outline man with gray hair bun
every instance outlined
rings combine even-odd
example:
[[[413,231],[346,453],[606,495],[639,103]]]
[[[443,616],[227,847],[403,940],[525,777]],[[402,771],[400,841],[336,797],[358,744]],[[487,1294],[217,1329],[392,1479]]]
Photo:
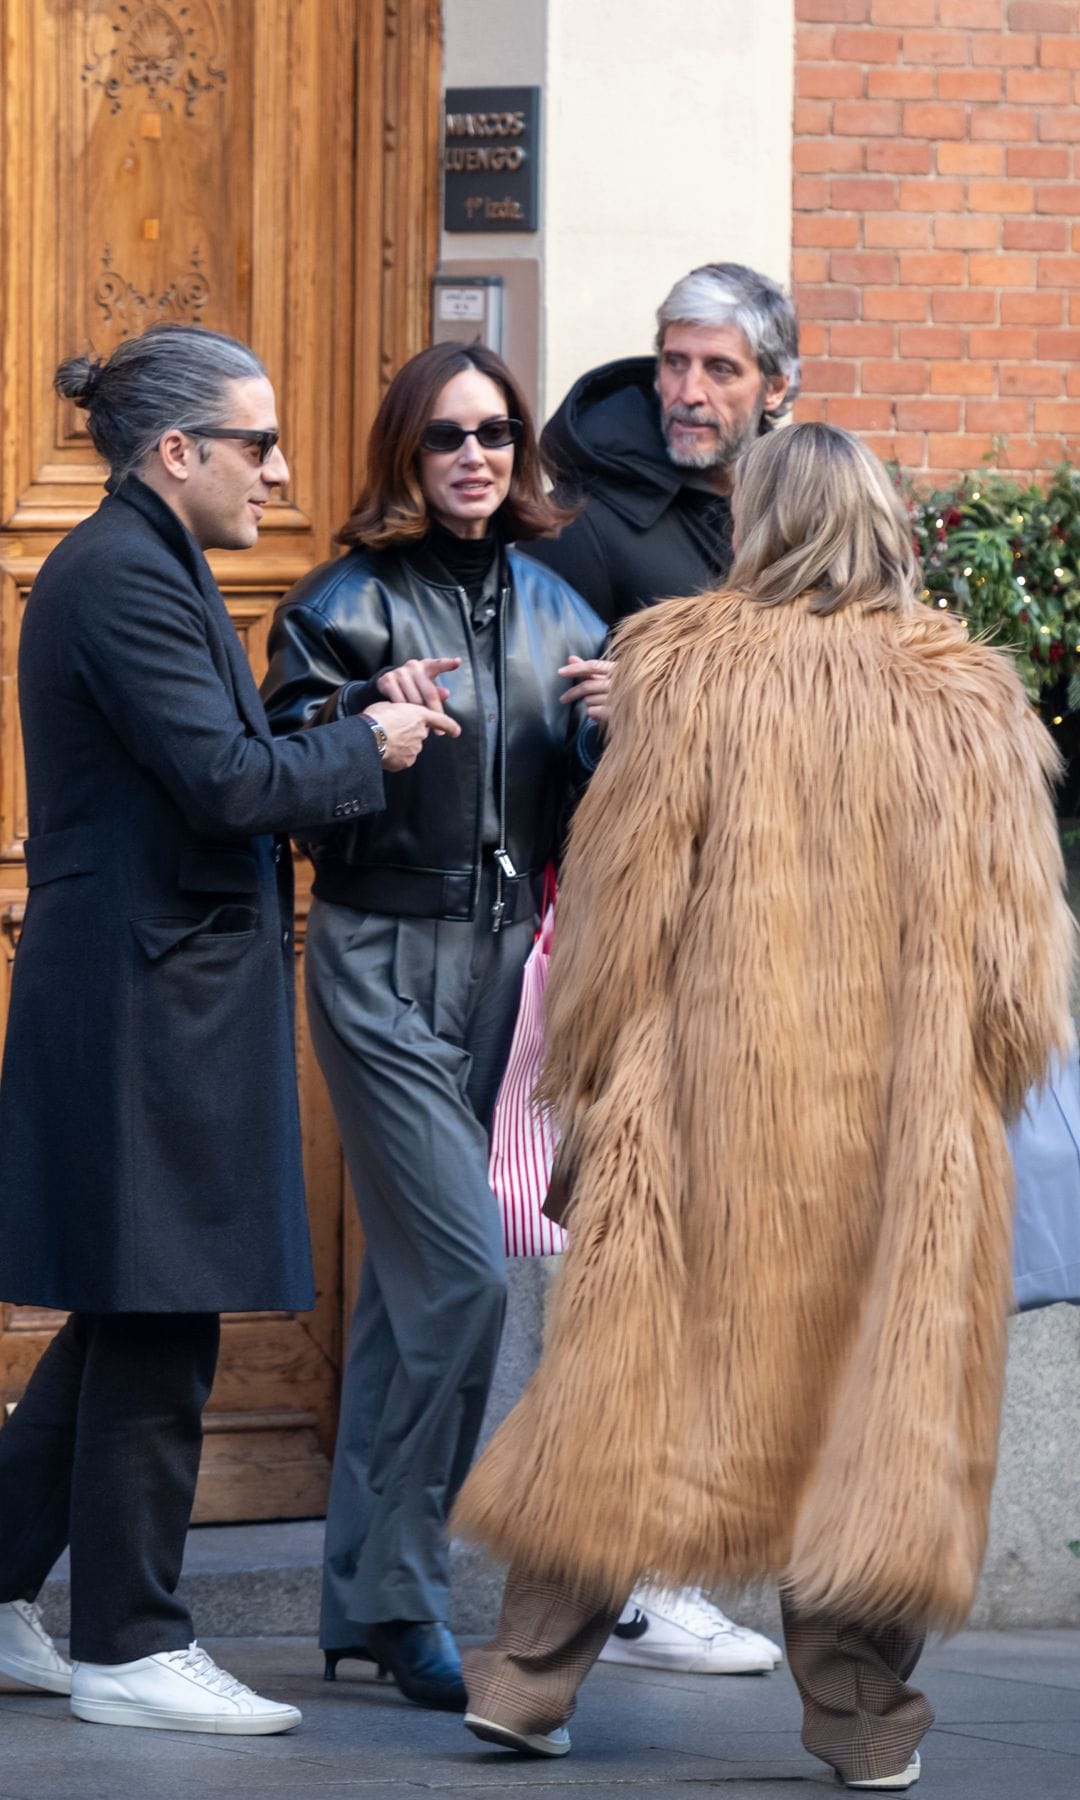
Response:
[[[252,547],[273,491],[288,481],[272,385],[248,346],[202,328],[162,325],[121,343],[105,363],[75,356],[57,370],[56,390],[86,410],[91,438],[111,472],[106,499],[47,557],[27,603],[20,639],[19,692],[28,787],[27,912],[15,963],[0,1098],[0,1298],[68,1313],[0,1436],[0,1672],[70,1700],[72,1715],[95,1723],[249,1735],[282,1732],[301,1722],[297,1708],[262,1698],[216,1665],[200,1646],[177,1586],[200,1461],[203,1407],[215,1376],[221,1311],[309,1310],[314,1292],[304,1195],[292,1028],[292,864],[286,834],[382,809],[384,772],[411,766],[430,731],[460,735],[440,705],[386,704],[275,740],[205,551]],[[51,1567],[70,1545],[71,1665],[48,1637],[35,1602]]]
[[[541,447],[560,500],[581,499],[583,508],[557,538],[536,540],[526,550],[571,583],[609,625],[666,597],[690,595],[723,584],[732,563],[731,493],[736,461],[758,436],[781,423],[800,389],[798,323],[791,301],[775,281],[739,263],[709,263],[680,278],[657,310],[656,357],[625,358],[590,372],[578,381],[542,433]],[[600,1656],[605,1660],[698,1673],[735,1674],[770,1671],[782,1658],[773,1641],[732,1621],[706,1594],[694,1590],[672,1593],[643,1587],[636,1591]],[[591,698],[590,677],[575,692]],[[573,674],[573,658],[562,673]]]

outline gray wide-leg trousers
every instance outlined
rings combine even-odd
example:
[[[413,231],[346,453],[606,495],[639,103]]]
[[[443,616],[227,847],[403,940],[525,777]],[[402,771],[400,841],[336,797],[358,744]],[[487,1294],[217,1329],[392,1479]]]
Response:
[[[492,933],[489,882],[485,881],[476,923],[385,917],[316,901],[309,917],[306,960],[309,1016],[316,1053],[328,1084],[365,1235],[365,1259],[348,1346],[328,1514],[320,1641],[327,1650],[362,1642],[364,1624],[392,1619],[445,1620],[449,1614],[447,1518],[475,1450],[502,1329],[507,1283],[501,1221],[487,1180],[488,1128],[517,1013],[523,965],[533,942],[532,918]]]

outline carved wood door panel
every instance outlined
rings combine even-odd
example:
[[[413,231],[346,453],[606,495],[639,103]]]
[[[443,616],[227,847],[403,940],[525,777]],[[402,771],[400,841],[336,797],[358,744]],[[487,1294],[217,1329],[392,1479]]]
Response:
[[[100,502],[102,476],[77,409],[53,395],[52,372],[63,356],[88,348],[101,355],[158,318],[198,322],[253,343],[276,386],[291,486],[267,511],[257,549],[210,558],[258,679],[263,674],[270,613],[280,593],[327,554],[358,483],[364,436],[383,384],[399,361],[425,341],[427,280],[435,260],[439,3],[429,0],[5,0],[0,50],[3,221],[0,256],[0,1033],[25,893],[22,847],[28,824],[15,688],[18,628],[28,589],[50,548]],[[299,1516],[322,1510],[336,1418],[342,1333],[357,1252],[335,1129],[300,1007],[297,1051],[318,1299],[312,1315],[240,1315],[227,1320],[195,1516],[214,1519]],[[16,1400],[59,1318],[35,1309],[0,1307],[0,1400]],[[307,885],[299,868],[298,960],[302,958]]]

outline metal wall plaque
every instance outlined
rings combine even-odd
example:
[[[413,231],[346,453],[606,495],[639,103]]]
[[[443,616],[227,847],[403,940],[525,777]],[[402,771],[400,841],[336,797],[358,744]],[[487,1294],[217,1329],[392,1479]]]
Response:
[[[534,88],[459,88],[446,90],[444,129],[444,228],[449,232],[535,232],[538,228],[539,124],[540,89]]]

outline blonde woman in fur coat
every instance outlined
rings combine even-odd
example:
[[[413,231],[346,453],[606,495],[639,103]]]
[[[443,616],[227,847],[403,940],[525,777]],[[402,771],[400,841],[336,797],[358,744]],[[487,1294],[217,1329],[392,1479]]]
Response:
[[[737,557],[727,590],[668,602],[627,622],[618,638],[608,747],[572,828],[549,991],[546,1092],[561,1122],[573,1196],[572,1231],[540,1370],[466,1483],[455,1522],[512,1564],[497,1638],[465,1658],[472,1730],[508,1747],[561,1754],[575,1694],[636,1580],[729,1585],[769,1575],[780,1583],[790,1664],[804,1702],[804,1742],[852,1787],[909,1788],[933,1712],[909,1680],[928,1628],[957,1628],[968,1613],[983,1556],[998,1431],[1010,1293],[1011,1174],[1003,1124],[1066,1038],[1072,931],[1049,789],[1057,757],[1007,658],[922,604],[907,514],[881,464],[848,433],[810,423],[762,438],[742,463],[735,496]]]

